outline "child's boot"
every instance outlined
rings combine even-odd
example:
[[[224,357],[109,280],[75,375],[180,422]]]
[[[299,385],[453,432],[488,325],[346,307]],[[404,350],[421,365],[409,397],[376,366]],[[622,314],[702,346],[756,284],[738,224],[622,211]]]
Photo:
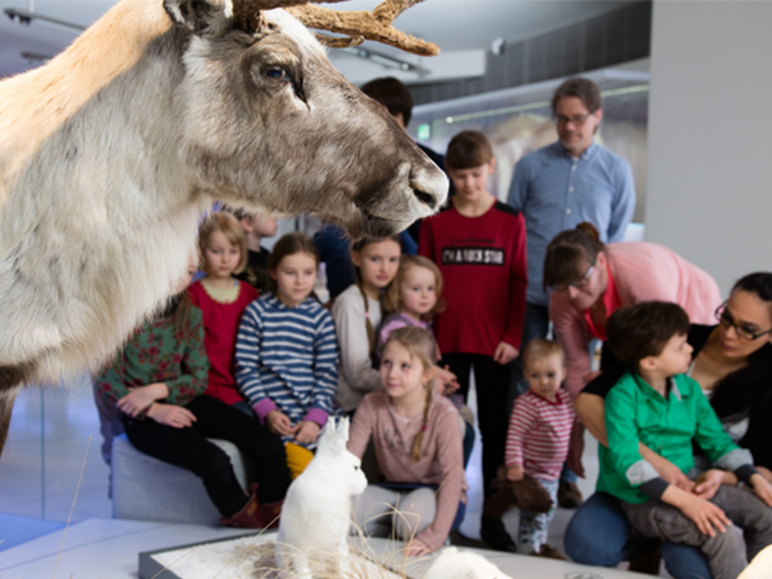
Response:
[[[250,528],[261,529],[265,527],[265,520],[263,514],[263,510],[260,505],[256,494],[257,488],[257,484],[253,484],[251,488],[252,492],[246,505],[236,513],[230,517],[224,517],[220,520],[224,525],[242,528]]]
[[[279,527],[279,522],[284,499],[282,499],[276,502],[264,504],[260,506],[261,515],[265,525],[265,528],[270,529]]]

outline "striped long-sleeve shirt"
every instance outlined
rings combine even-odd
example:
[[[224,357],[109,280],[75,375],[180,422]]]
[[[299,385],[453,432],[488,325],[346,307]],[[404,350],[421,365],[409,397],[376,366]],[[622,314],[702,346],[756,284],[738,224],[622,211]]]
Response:
[[[518,398],[514,403],[507,436],[505,455],[505,463],[507,467],[522,465],[526,474],[549,480],[558,480],[562,466],[567,456],[572,428],[575,416],[570,395],[566,390],[561,389],[556,392],[557,400],[554,404],[529,390]]]
[[[339,353],[332,316],[315,299],[309,298],[292,309],[288,307],[272,294],[267,294],[249,305],[243,314],[236,342],[236,379],[239,387],[261,421],[275,408],[286,414],[294,424],[304,420],[314,421],[323,426],[333,410],[333,399],[337,389]]]

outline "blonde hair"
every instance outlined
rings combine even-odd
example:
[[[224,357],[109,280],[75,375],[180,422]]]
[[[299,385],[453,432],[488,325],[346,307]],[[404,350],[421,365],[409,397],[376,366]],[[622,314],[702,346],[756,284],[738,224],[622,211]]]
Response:
[[[206,261],[204,257],[204,253],[211,234],[217,231],[223,233],[230,243],[238,247],[240,252],[240,259],[236,268],[232,273],[237,274],[243,272],[248,262],[248,255],[245,235],[238,220],[232,214],[225,212],[214,212],[204,220],[199,229],[198,241],[199,251],[199,267],[204,273],[209,273],[206,268]]]
[[[531,360],[538,359],[543,359],[553,355],[558,355],[561,359],[563,367],[566,367],[566,362],[564,350],[557,341],[542,339],[535,339],[530,341],[523,349],[521,355],[523,365],[527,366]]]
[[[435,292],[437,299],[436,303],[432,310],[420,316],[422,321],[428,321],[432,319],[434,315],[442,312],[446,309],[446,305],[445,301],[442,297],[443,283],[443,278],[440,270],[436,264],[429,259],[422,256],[402,256],[399,269],[393,281],[386,289],[382,302],[384,310],[388,313],[400,312],[402,308],[401,289],[402,282],[407,271],[411,268],[416,268],[421,267],[432,271],[435,277]]]
[[[426,372],[434,368],[437,352],[436,342],[430,331],[416,326],[405,326],[391,332],[383,349],[391,342],[396,342],[406,349],[413,359],[418,359]],[[412,447],[412,457],[417,462],[420,458],[421,443],[427,427],[433,389],[432,380],[425,385],[426,391],[426,400],[421,431],[415,437]]]
[[[369,352],[372,356],[376,342],[376,334],[375,329],[369,317],[369,302],[364,289],[360,268],[353,264],[355,274],[356,284],[364,301],[365,317],[365,323],[369,347]],[[400,248],[400,252],[402,247],[399,235],[394,235],[384,239],[361,239],[352,245],[351,251],[359,253],[366,247],[371,244],[389,240],[394,241]],[[387,289],[395,282],[392,279]]]

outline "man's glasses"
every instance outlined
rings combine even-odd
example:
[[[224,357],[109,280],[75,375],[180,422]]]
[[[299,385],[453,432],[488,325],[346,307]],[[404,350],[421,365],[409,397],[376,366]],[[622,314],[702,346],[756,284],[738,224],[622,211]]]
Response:
[[[584,289],[588,285],[590,276],[591,276],[594,270],[595,261],[593,261],[584,276],[579,279],[574,281],[567,284],[563,284],[550,286],[550,290],[557,292],[563,292],[567,291],[570,286],[576,289]]]
[[[727,328],[733,327],[739,337],[749,341],[753,341],[764,335],[772,333],[772,329],[758,333],[755,328],[744,325],[740,325],[735,322],[733,317],[730,312],[726,309],[727,303],[725,302],[716,310],[715,315],[720,325],[721,325]]]
[[[563,115],[556,115],[555,118],[558,125],[565,125],[569,122],[573,123],[576,126],[582,126],[593,113],[586,113],[588,114],[575,115],[570,117]]]

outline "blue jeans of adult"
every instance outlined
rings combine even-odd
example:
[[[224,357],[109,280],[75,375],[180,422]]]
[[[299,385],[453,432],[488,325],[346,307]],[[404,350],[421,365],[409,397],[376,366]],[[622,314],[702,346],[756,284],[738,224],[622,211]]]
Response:
[[[634,534],[617,499],[606,493],[595,493],[578,508],[565,531],[564,540],[565,552],[574,562],[590,565],[612,567],[624,561],[628,561],[656,548],[658,540],[642,538]],[[670,574],[677,579],[714,579],[707,559],[699,548],[664,540],[662,544],[662,557]]]

